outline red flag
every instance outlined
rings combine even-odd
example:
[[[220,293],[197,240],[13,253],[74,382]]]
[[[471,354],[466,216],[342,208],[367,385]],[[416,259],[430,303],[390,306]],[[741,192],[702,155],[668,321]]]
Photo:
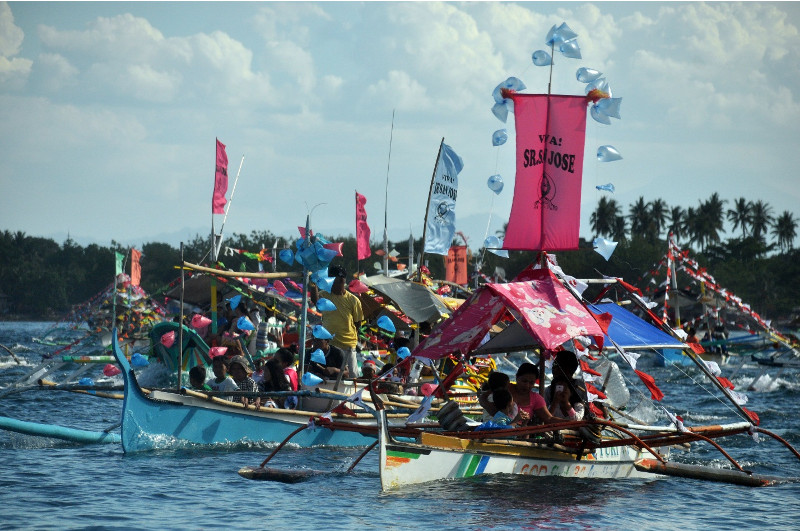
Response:
[[[141,252],[131,247],[131,284],[135,286],[139,286],[141,279],[141,268],[140,264]]]
[[[758,415],[754,412],[749,410],[742,406],[741,408],[750,418],[753,423],[757,426],[760,424],[760,420]]]
[[[585,382],[585,388],[587,392],[597,396],[598,398],[603,399],[607,399],[607,396],[593,385],[591,383]]]
[[[719,376],[716,376],[717,379],[723,387],[727,388],[732,390],[735,389],[735,385],[727,378]]]
[[[224,208],[226,203],[225,195],[228,188],[228,172],[227,174],[228,158],[225,150],[225,146],[217,138],[216,143],[216,165],[214,190],[212,200],[212,214],[225,214]]]
[[[367,216],[365,208],[366,200],[366,196],[359,194],[356,190],[356,229],[357,251],[357,260],[362,260],[368,258],[371,254],[369,243],[370,235],[371,231],[367,223]]]
[[[581,370],[583,373],[597,376],[602,376],[602,374],[595,370],[590,367],[585,361],[581,360],[579,362]]]
[[[517,162],[515,188],[510,218],[506,230],[503,248],[511,250],[578,250],[582,174],[585,136],[587,100],[581,96],[518,94],[511,95],[514,104]]]
[[[655,383],[654,378],[650,375],[638,370],[634,370],[644,384],[646,385],[651,392],[651,397],[653,400],[660,401],[664,396],[663,392],[659,389]]]
[[[449,249],[446,259],[446,280],[461,285],[466,285],[468,281],[467,274],[467,246],[452,246]]]

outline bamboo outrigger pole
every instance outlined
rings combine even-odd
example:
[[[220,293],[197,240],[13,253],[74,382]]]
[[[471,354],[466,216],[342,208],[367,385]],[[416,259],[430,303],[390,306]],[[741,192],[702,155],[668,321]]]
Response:
[[[425,212],[420,258],[417,265],[417,279],[420,283],[422,274],[421,269],[423,262],[425,251],[428,214],[432,195],[433,186],[440,158],[444,140],[443,136],[437,154],[436,160],[432,174],[431,181],[429,188],[429,193]]]

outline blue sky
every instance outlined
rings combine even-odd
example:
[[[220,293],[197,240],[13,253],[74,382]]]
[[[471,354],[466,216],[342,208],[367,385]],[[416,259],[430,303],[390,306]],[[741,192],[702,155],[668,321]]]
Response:
[[[509,218],[514,182],[513,115],[504,125],[491,114],[493,88],[511,75],[522,79],[529,93],[546,93],[549,69],[532,65],[531,53],[542,48],[549,27],[566,22],[578,35],[583,59],[554,58],[553,93],[583,94],[574,72],[584,66],[603,71],[615,97],[622,97],[621,117],[609,126],[588,119],[583,185],[581,236],[592,237],[588,218],[602,194],[595,186],[613,182],[615,199],[625,208],[638,199],[664,199],[669,206],[695,207],[715,191],[730,202],[739,197],[768,202],[776,216],[787,210],[800,220],[800,103],[796,92],[800,82],[800,3],[599,2],[518,3],[350,2],[290,3],[254,2],[0,2],[0,229],[63,240],[67,234],[80,243],[140,245],[152,241],[180,242],[210,233],[215,137],[227,144],[232,185],[242,154],[245,158],[224,232],[267,231],[294,238],[312,207],[311,227],[329,237],[355,233],[354,190],[364,194],[374,243],[382,238],[385,208],[390,240],[421,236],[429,183],[441,138],[463,158],[456,211],[457,225],[475,250]],[[613,145],[624,158],[612,163],[597,163],[594,153],[599,145]],[[506,187],[498,197],[486,187],[488,177],[502,174]],[[509,143],[493,148],[490,135],[504,126],[509,130]]]

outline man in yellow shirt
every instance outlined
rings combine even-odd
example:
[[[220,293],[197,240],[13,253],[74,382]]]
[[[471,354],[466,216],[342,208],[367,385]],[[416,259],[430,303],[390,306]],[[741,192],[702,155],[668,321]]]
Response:
[[[348,374],[355,379],[359,374],[356,355],[356,350],[358,339],[358,328],[364,317],[360,299],[346,289],[347,272],[341,265],[331,265],[328,269],[328,277],[335,277],[330,292],[323,291],[324,296],[334,304],[336,310],[323,312],[323,327],[335,336],[329,342],[343,351]],[[311,285],[309,289],[312,303],[316,304],[320,296],[316,285]]]

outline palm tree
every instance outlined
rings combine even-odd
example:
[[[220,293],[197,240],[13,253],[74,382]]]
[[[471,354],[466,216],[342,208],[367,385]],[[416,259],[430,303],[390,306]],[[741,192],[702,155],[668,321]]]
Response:
[[[614,220],[612,229],[611,234],[612,239],[617,242],[626,241],[626,221],[625,217],[621,215],[617,215]]]
[[[697,242],[702,248],[704,245],[704,241],[703,232],[700,223],[700,217],[697,211],[692,207],[688,207],[685,212],[685,219],[683,225],[685,235],[688,239],[689,244]]]
[[[651,235],[653,240],[657,240],[666,226],[666,220],[668,216],[668,205],[661,199],[655,199],[650,204],[650,230],[652,231]]]
[[[591,228],[596,236],[610,236],[614,233],[615,220],[620,214],[621,208],[614,199],[608,199],[604,196],[601,196],[598,203],[596,210],[591,214],[590,218]]]
[[[752,219],[751,224],[753,237],[757,240],[763,242],[770,226],[771,226],[774,220],[773,216],[771,214],[771,207],[761,200],[759,200],[752,204]]]
[[[718,193],[714,192],[710,198],[701,204],[701,216],[702,220],[701,225],[707,243],[721,242],[720,231],[723,231],[724,203],[727,201],[720,199]]]
[[[681,238],[681,237],[686,235],[685,223],[686,219],[686,212],[681,206],[676,206],[671,208],[670,212],[668,216],[670,221],[668,228],[668,232],[671,232],[675,237],[678,242]]]
[[[796,236],[797,221],[793,219],[793,214],[788,211],[784,211],[776,220],[773,227],[772,234],[777,238],[777,242],[782,252],[785,248],[791,250],[793,247],[793,241]]]
[[[647,234],[650,217],[648,206],[648,204],[641,195],[640,198],[633,204],[629,207],[630,233],[632,238],[638,236],[645,237]]]
[[[752,204],[746,198],[742,197],[734,201],[734,208],[727,210],[727,218],[733,225],[733,231],[737,230],[737,228],[741,228],[742,234],[742,238],[746,237],[748,228],[752,223]]]

